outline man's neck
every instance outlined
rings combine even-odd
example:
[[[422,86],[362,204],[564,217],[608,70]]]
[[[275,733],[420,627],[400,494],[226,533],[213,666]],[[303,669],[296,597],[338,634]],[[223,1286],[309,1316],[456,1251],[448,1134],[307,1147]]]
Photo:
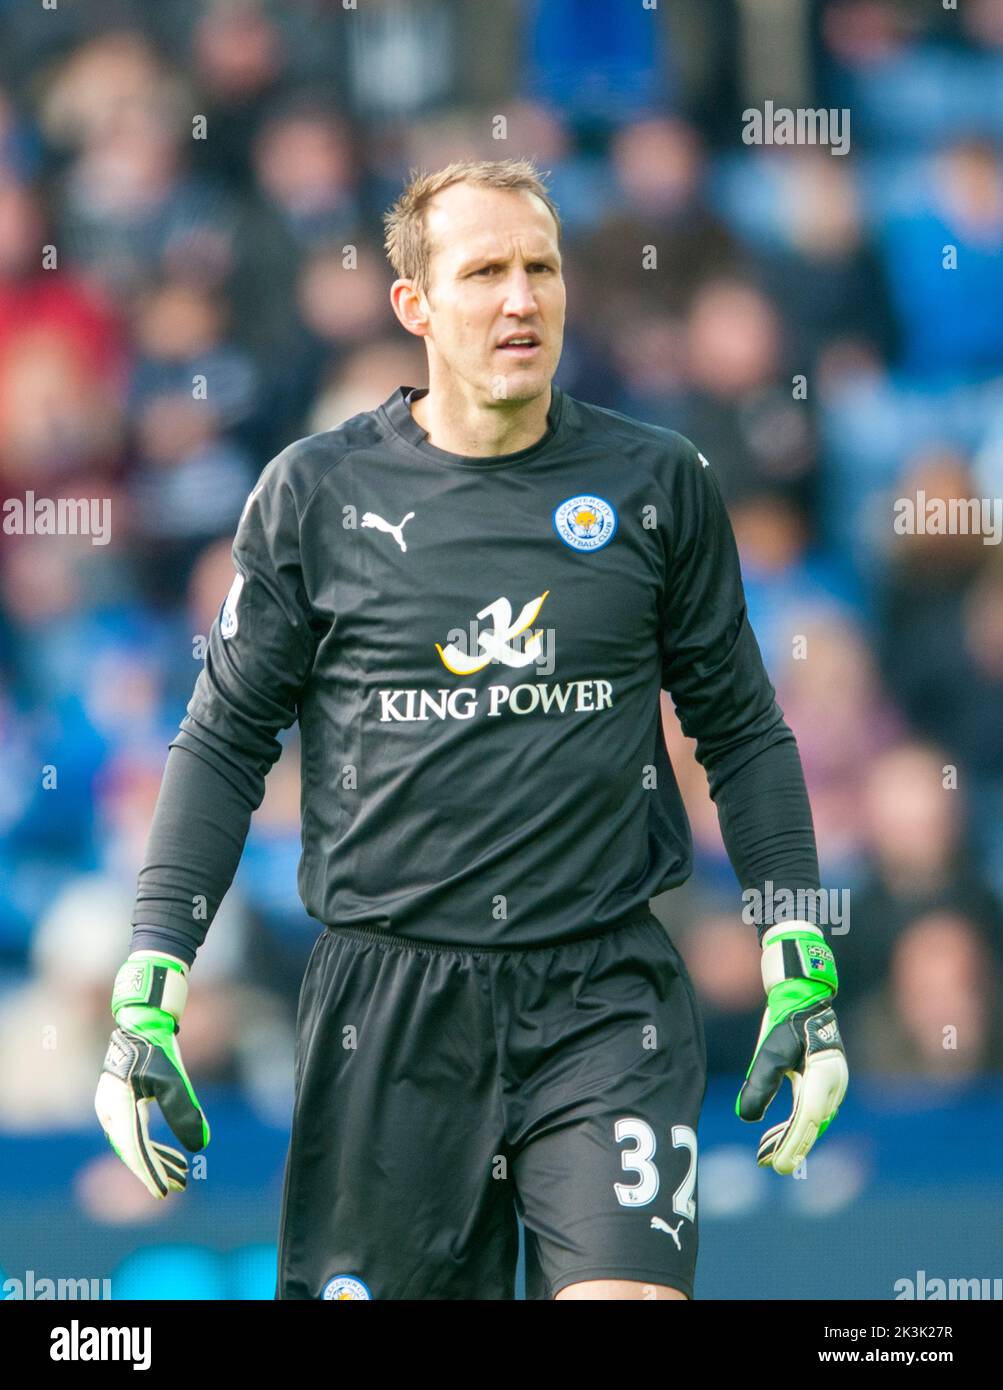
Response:
[[[550,388],[537,399],[518,403],[498,403],[488,408],[473,407],[460,398],[451,398],[433,388],[426,395],[410,403],[412,416],[427,436],[430,444],[447,452],[469,457],[486,457],[514,453],[530,447],[545,436],[552,395]]]

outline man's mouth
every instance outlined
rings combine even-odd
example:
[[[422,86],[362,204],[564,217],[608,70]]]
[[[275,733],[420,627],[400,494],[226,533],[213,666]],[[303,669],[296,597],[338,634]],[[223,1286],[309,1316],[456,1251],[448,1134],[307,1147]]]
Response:
[[[508,335],[499,345],[497,350],[519,357],[530,357],[539,351],[541,345],[538,336],[534,333]]]

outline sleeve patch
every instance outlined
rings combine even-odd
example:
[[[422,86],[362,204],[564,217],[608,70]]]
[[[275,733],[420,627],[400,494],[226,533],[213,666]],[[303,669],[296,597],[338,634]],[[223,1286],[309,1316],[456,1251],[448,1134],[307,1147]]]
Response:
[[[237,605],[244,583],[244,576],[238,572],[235,577],[224,603],[220,621],[220,630],[222,638],[229,639],[237,633],[238,627]]]

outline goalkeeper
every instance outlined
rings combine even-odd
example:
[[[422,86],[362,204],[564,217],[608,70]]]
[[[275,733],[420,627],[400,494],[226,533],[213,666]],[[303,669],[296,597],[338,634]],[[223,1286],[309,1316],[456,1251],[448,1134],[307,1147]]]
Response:
[[[97,1111],[116,1151],[157,1198],[185,1185],[186,1157],[207,1143],[210,1130],[180,1058],[188,972],[233,875],[283,729],[299,721],[302,763],[300,895],[319,932],[300,995],[293,1120],[282,1205],[276,1293],[280,1299],[512,1298],[521,1218],[530,1299],[692,1299],[698,1246],[698,1122],[707,1082],[704,1033],[688,972],[648,901],[684,882],[692,870],[692,839],[662,733],[660,691],[668,691],[707,775],[729,857],[742,890],[818,891],[816,843],[797,745],[778,705],[748,619],[736,546],[712,464],[684,436],[578,400],[555,385],[566,314],[558,213],[538,172],[524,161],[486,161],[413,176],[385,221],[395,317],[428,350],[429,387],[397,387],[379,407],[289,446],[265,468],[236,529],[233,583],[210,634],[206,662],[167,760],[133,915],[132,952],[114,987],[115,1029],[98,1090]],[[758,923],[767,1003],[737,1114],[757,1122],[783,1086],[785,1107],[760,1142],[758,1162],[789,1175],[832,1120],[846,1087],[846,1065],[833,1012],[837,968],[819,927],[802,914]],[[152,1140],[148,1120],[157,1102],[182,1148]]]

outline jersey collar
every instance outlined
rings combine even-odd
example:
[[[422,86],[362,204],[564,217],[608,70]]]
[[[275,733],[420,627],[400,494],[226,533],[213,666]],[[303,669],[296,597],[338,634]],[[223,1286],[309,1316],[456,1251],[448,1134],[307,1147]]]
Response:
[[[507,454],[478,457],[461,456],[442,450],[430,444],[427,435],[411,414],[410,403],[428,394],[428,389],[401,385],[384,404],[384,411],[395,432],[424,455],[445,462],[473,468],[494,466],[520,461],[543,449],[552,439],[558,427],[562,413],[563,393],[552,382],[551,387],[551,401],[547,417],[547,431],[538,441],[522,450]]]

